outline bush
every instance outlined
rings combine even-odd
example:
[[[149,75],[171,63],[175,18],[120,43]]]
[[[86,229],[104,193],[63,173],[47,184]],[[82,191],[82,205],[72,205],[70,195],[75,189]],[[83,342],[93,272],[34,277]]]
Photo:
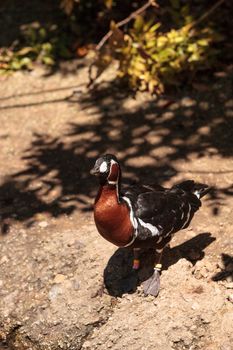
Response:
[[[170,85],[176,85],[181,83],[191,76],[193,77],[197,71],[213,67],[216,59],[220,51],[216,49],[216,44],[222,40],[222,36],[214,27],[210,22],[204,21],[213,10],[213,7],[205,15],[201,14],[197,20],[191,15],[193,11],[185,1],[184,5],[181,0],[169,0],[166,6],[161,5],[161,11],[145,11],[130,22],[130,27],[127,20],[117,23],[111,21],[111,29],[108,42],[105,46],[97,45],[101,50],[95,64],[101,72],[102,67],[106,66],[114,59],[119,62],[118,76],[128,82],[131,88],[142,90],[148,90],[152,93],[160,94],[164,92],[165,86]],[[121,24],[127,22],[128,27],[124,32]],[[131,13],[129,20],[133,17]]]
[[[2,48],[0,52],[0,72],[13,71],[24,69],[33,69],[33,62],[41,63],[51,67],[56,63],[57,57],[64,58],[70,58],[71,53],[68,47],[66,37],[58,29],[57,25],[53,25],[46,27],[42,27],[37,21],[31,24],[23,26],[20,40],[16,40],[10,48]]]
[[[193,30],[188,26],[184,26],[180,29],[172,29],[166,32],[160,32],[161,22],[154,23],[150,20],[146,21],[140,16],[135,19],[133,27],[128,33],[124,35],[124,40],[121,48],[117,50],[119,53],[119,76],[128,80],[131,87],[158,93],[164,92],[164,86],[168,84],[177,84],[179,76],[187,77],[187,73],[194,72],[199,69],[210,67],[216,54],[216,50],[210,47],[218,36],[212,29],[208,28],[200,30]]]
[[[220,34],[226,26],[224,20],[218,25],[210,21],[215,10],[222,4],[224,0],[218,0],[210,9],[207,1],[196,0],[189,2],[182,0],[168,0],[160,1],[160,7],[153,6],[153,0],[143,2],[139,0],[99,0],[95,1],[89,0],[62,0],[60,5],[67,15],[61,19],[62,25],[56,24],[43,27],[38,23],[29,24],[23,28],[20,40],[15,42],[10,48],[0,48],[0,71],[23,69],[32,69],[32,62],[38,62],[52,67],[60,58],[64,59],[74,57],[74,55],[83,56],[95,42],[101,41],[97,46],[95,64],[100,72],[115,59],[119,63],[118,76],[129,84],[132,89],[148,90],[152,93],[160,94],[164,91],[166,86],[179,84],[193,76],[198,71],[213,67],[221,52],[218,48],[218,42],[224,38]],[[109,29],[110,22],[110,30],[106,38],[104,35]]]

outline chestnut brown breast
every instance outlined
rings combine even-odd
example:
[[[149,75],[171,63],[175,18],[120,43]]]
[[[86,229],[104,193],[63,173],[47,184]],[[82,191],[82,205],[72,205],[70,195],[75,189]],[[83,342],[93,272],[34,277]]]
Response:
[[[115,186],[104,186],[100,188],[100,189],[95,202],[94,209],[94,217],[97,229],[102,236],[110,242],[118,246],[123,246],[129,243],[132,238],[134,229],[130,220],[129,209],[125,203],[118,203],[117,192]]]

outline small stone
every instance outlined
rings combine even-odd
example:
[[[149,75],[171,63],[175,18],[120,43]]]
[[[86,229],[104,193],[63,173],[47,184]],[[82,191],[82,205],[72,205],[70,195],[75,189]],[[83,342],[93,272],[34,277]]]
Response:
[[[233,277],[232,276],[228,276],[227,275],[226,280],[229,284],[232,282],[233,282]]]
[[[91,344],[91,342],[87,340],[88,341],[84,341],[86,342],[82,345],[82,348],[87,349],[85,348],[90,348]]]
[[[189,97],[186,97],[182,98],[181,102],[181,106],[186,107],[190,107],[196,105],[196,101],[193,99]]]
[[[57,274],[54,279],[53,282],[57,284],[62,283],[66,278],[66,276],[62,274]]]
[[[23,235],[26,234],[26,230],[25,229],[21,229],[20,228],[19,233]]]
[[[230,343],[227,343],[225,342],[221,345],[220,350],[232,350],[232,347]]]
[[[227,299],[232,303],[233,303],[233,294],[229,294],[231,295],[228,295]]]
[[[73,287],[75,291],[79,290],[80,288],[80,282],[78,280],[74,280],[73,283]]]
[[[37,224],[42,228],[46,228],[48,226],[48,222],[46,221],[42,221]]]
[[[200,307],[198,303],[194,302],[192,306],[191,306],[193,310],[196,310],[200,308]]]
[[[53,285],[50,290],[48,294],[48,296],[51,302],[52,301],[56,299],[58,295],[62,294],[62,289],[57,285]]]
[[[0,265],[5,263],[8,262],[9,259],[8,258],[5,254],[1,259],[0,261]]]
[[[212,264],[210,264],[212,263],[208,261],[205,263],[205,267],[208,272],[214,272],[215,268],[216,267]]]

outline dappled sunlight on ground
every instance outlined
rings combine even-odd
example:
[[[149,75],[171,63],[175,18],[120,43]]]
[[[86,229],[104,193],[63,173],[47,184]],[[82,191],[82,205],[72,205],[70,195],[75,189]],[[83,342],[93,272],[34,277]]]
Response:
[[[176,181],[186,178],[193,178],[197,181],[206,182],[213,187],[208,202],[212,209],[212,214],[217,215],[232,192],[231,176],[233,171],[233,166],[230,158],[233,152],[232,141],[232,103],[229,90],[221,88],[228,84],[227,75],[220,79],[214,78],[205,94],[195,89],[188,91],[181,91],[168,97],[155,98],[141,93],[131,96],[110,81],[99,85],[94,90],[86,91],[81,84],[78,91],[73,92],[73,79],[70,78],[70,85],[51,88],[41,76],[37,85],[44,87],[39,91],[16,93],[17,103],[11,103],[9,94],[2,98],[0,109],[3,114],[10,116],[25,110],[28,117],[26,123],[30,134],[25,147],[19,154],[22,170],[9,174],[7,180],[3,181],[0,189],[1,199],[5,206],[1,208],[3,219],[9,219],[33,222],[33,216],[37,213],[47,212],[56,217],[63,214],[71,214],[76,208],[82,211],[91,210],[91,205],[97,184],[89,175],[89,170],[99,155],[108,152],[116,154],[121,162],[123,169],[124,182],[140,181],[151,183],[170,184],[170,180]],[[41,111],[45,121],[42,127],[35,125],[34,115]],[[46,115],[46,106],[49,97],[56,107],[50,106]],[[60,81],[60,77],[52,77],[52,85]],[[56,110],[55,117],[50,117],[51,110]],[[17,148],[17,138],[13,146]],[[61,105],[62,114],[58,113]],[[59,129],[59,134],[53,135]],[[41,102],[37,105],[38,97]],[[4,121],[9,125],[10,121]],[[23,122],[21,128],[25,128]]]

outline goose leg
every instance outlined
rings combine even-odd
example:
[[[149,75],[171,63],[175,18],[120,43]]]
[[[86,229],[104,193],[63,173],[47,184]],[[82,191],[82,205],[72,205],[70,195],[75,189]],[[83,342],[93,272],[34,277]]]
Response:
[[[162,266],[161,261],[164,249],[165,248],[158,250],[157,251],[158,255],[159,254],[157,261],[157,263],[155,265],[154,270],[158,270],[156,271],[161,272]]]
[[[155,264],[154,271],[153,275],[147,280],[143,283],[143,288],[145,296],[146,295],[151,295],[156,296],[159,294],[160,284],[160,274],[162,267],[161,261],[163,252],[163,249],[159,250],[156,251],[159,253],[159,256],[157,260],[157,263]]]
[[[140,262],[139,255],[140,248],[134,248],[133,251],[134,256],[133,265],[133,270],[138,270],[140,266]]]

